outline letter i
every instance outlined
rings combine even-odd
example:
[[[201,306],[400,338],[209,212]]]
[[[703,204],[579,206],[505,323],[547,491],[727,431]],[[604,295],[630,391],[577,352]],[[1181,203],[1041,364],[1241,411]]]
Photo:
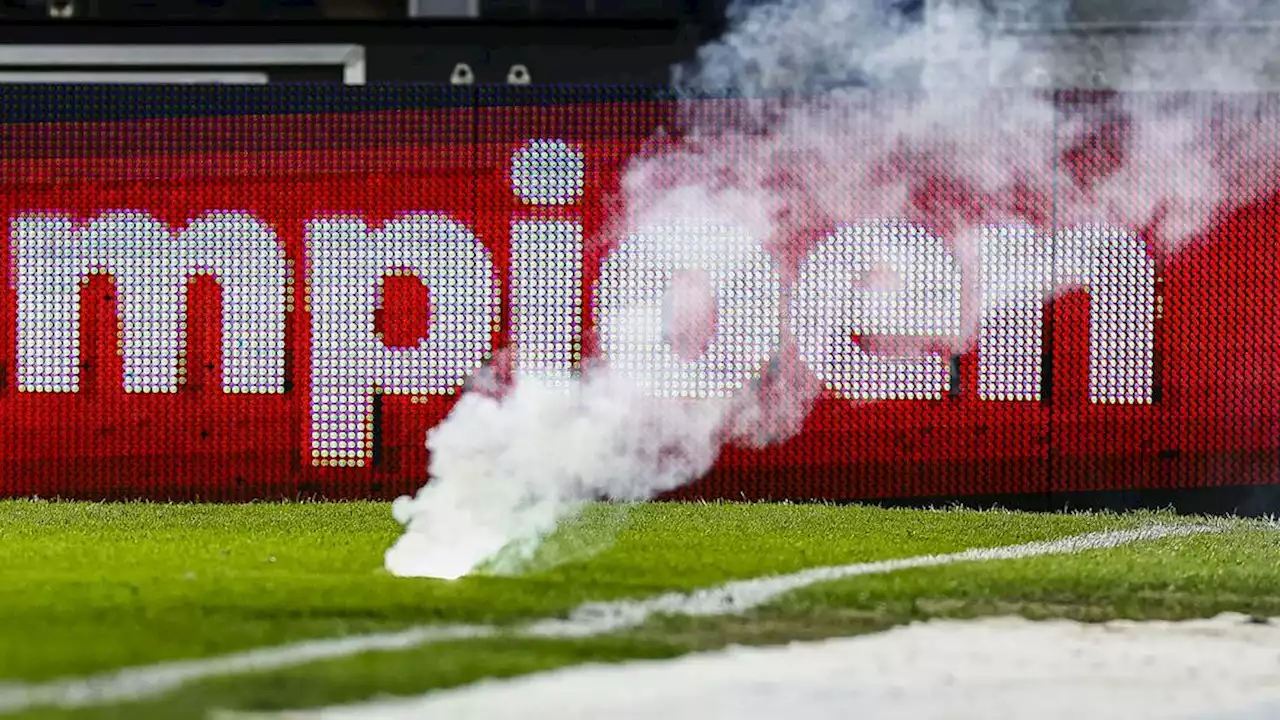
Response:
[[[511,338],[516,347],[516,371],[519,376],[533,377],[554,385],[567,385],[581,353],[583,238],[583,228],[578,207],[585,181],[585,160],[581,151],[560,140],[530,140],[513,154],[510,174],[513,192],[526,205],[544,209],[540,213],[522,213],[511,223]],[[548,209],[574,207],[570,212],[549,213]]]

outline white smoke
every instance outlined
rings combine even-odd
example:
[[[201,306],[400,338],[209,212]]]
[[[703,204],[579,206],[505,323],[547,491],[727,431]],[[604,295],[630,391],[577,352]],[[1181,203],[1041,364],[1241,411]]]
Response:
[[[1167,257],[1206,232],[1218,215],[1272,190],[1280,137],[1265,94],[1272,36],[1241,42],[1225,31],[1089,36],[1001,33],[992,12],[956,1],[931,4],[924,23],[906,21],[878,0],[782,0],[735,8],[727,34],[701,50],[695,64],[676,69],[676,85],[687,94],[768,98],[734,103],[690,102],[674,149],[644,156],[630,166],[623,184],[626,232],[645,234],[686,221],[730,222],[761,241],[775,261],[784,288],[817,234],[829,233],[833,223],[903,217],[927,223],[946,239],[964,277],[964,311],[959,334],[931,340],[955,353],[973,346],[977,324],[976,236],[982,223],[1022,221],[1044,227],[1049,197],[1059,226],[1091,221],[1145,230],[1154,251]],[[766,370],[731,392],[712,391],[692,399],[654,395],[643,367],[622,372],[605,362],[589,362],[567,389],[524,377],[502,392],[468,392],[428,438],[431,481],[414,497],[397,500],[394,515],[408,530],[387,555],[387,567],[398,575],[458,577],[507,549],[506,557],[525,557],[557,523],[597,498],[645,499],[685,484],[708,472],[726,443],[768,444],[796,434],[823,387],[786,353],[792,341],[783,330],[781,353],[747,370]],[[717,308],[702,279],[675,276],[660,319],[673,346],[697,334]],[[1084,80],[1126,93],[1087,95],[1068,103],[1048,92],[992,88],[1013,76],[1071,86]],[[1256,18],[1261,7],[1204,3],[1180,20],[1194,27]],[[630,323],[655,322],[650,302],[611,308],[624,339]],[[1025,16],[1062,21],[1069,16],[1066,0],[1046,0],[1023,8]],[[731,267],[744,248],[731,242],[703,248],[704,260]],[[1129,92],[1166,89],[1213,91],[1196,95]],[[871,277],[869,289],[888,289],[896,279]],[[754,310],[788,312],[785,290],[774,306]],[[1087,68],[1091,57],[1108,73],[1103,80]],[[892,347],[897,355],[925,347]]]
[[[621,499],[643,499],[705,473],[714,461],[723,417],[719,404],[667,402],[648,396],[613,372],[588,372],[566,390],[529,379],[518,382],[500,399],[473,391],[463,396],[449,417],[429,434],[432,479],[411,502],[404,497],[393,506],[396,518],[411,529],[387,554],[388,567],[398,574],[451,578],[463,575],[513,543],[523,544],[507,550],[513,560],[530,555],[537,541],[587,501],[607,495]]]

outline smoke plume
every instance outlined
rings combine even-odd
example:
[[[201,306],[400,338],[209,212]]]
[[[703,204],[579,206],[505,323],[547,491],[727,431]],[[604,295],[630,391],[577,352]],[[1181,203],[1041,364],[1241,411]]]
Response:
[[[710,270],[675,273],[659,309],[650,297],[621,295],[598,322],[608,336],[602,346],[630,358],[658,322],[673,354],[736,352],[741,366],[685,393],[655,392],[674,370],[658,361],[621,367],[608,356],[589,360],[566,388],[525,376],[506,387],[465,393],[446,420],[429,432],[430,481],[415,497],[398,499],[393,510],[407,532],[387,554],[387,567],[398,575],[457,577],[496,557],[526,558],[540,540],[593,499],[647,499],[705,475],[727,443],[764,445],[794,436],[824,387],[797,357],[804,345],[780,320],[778,337],[757,334],[758,345],[706,334],[736,309],[785,317],[807,310],[785,290],[806,274],[803,259],[835,227],[880,219],[923,223],[945,241],[963,277],[960,293],[960,325],[926,328],[920,341],[898,340],[873,349],[907,360],[924,352],[962,352],[973,346],[979,322],[978,229],[985,223],[1024,223],[1038,227],[1098,223],[1142,230],[1153,254],[1167,259],[1205,233],[1220,214],[1272,190],[1279,142],[1267,133],[1273,111],[1266,96],[1271,35],[1242,42],[1228,25],[1265,16],[1269,7],[1206,2],[1155,32],[1086,35],[1005,28],[1008,13],[958,1],[933,2],[919,21],[878,0],[778,0],[732,6],[729,30],[674,73],[675,86],[687,96],[673,142],[634,161],[625,175],[623,229],[638,263],[646,262],[644,247],[655,244]],[[1071,20],[1066,0],[1019,5],[1041,27]],[[865,291],[892,290],[901,278],[873,269],[858,280]],[[698,235],[690,243],[692,228],[738,228]],[[1054,94],[1053,88],[1089,87],[1088,93]]]

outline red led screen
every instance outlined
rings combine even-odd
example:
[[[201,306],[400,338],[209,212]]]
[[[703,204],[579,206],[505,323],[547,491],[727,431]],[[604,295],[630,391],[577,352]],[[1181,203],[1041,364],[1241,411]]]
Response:
[[[464,382],[500,348],[518,344],[525,370],[561,375],[599,349],[596,322],[615,274],[642,260],[618,256],[619,184],[630,159],[663,149],[652,140],[676,109],[666,102],[597,102],[560,105],[484,105],[414,110],[12,124],[0,126],[0,234],[8,280],[0,294],[0,495],[245,499],[316,494],[331,497],[382,497],[415,491],[426,479],[425,431],[446,415]],[[921,199],[919,217],[844,217],[797,224],[793,257],[774,258],[790,308],[783,322],[784,361],[812,372],[827,387],[796,437],[765,449],[727,448],[712,474],[679,492],[684,497],[857,499],[1275,483],[1280,465],[1280,344],[1276,198],[1264,198],[1223,214],[1185,250],[1169,254],[1142,228],[1056,226],[1054,196],[1030,196],[1020,214],[1034,225],[983,220],[983,261],[964,266],[1013,300],[983,317],[974,347],[955,358],[931,355],[892,370],[851,349],[823,344],[822,324],[846,301],[841,279],[867,246],[907,259],[957,307],[974,302],[947,249],[947,224],[934,222],[930,207],[963,205],[963,193],[940,183]],[[1105,152],[1085,148],[1054,172],[1090,172]],[[1044,300],[1061,274],[1077,274],[1078,289]]]

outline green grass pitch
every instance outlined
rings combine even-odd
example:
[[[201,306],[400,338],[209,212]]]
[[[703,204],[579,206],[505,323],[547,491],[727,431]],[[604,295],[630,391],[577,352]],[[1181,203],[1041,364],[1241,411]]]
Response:
[[[584,601],[638,597],[823,566],[1023,543],[1093,531],[1194,520],[1161,514],[1035,514],[961,511],[889,510],[861,506],[668,503],[596,506],[560,531],[519,573],[477,575],[454,581],[391,578],[382,568],[382,554],[400,533],[386,503],[207,505],[119,504],[0,501],[0,688],[176,660],[207,657],[295,641],[393,630],[430,623],[512,624],[524,620],[562,616]],[[359,701],[380,694],[407,694],[576,663],[670,656],[737,643],[765,643],[867,632],[921,619],[1002,614],[1085,619],[1199,617],[1229,611],[1280,617],[1280,529],[1264,522],[1230,521],[1222,533],[1175,537],[1077,554],[923,568],[816,584],[747,614],[705,618],[659,617],[629,632],[578,640],[497,638],[454,641],[401,651],[374,652],[263,673],[236,674],[193,682],[177,691],[134,702],[69,710],[50,707],[28,709],[21,717],[199,718],[226,711],[258,711]]]

